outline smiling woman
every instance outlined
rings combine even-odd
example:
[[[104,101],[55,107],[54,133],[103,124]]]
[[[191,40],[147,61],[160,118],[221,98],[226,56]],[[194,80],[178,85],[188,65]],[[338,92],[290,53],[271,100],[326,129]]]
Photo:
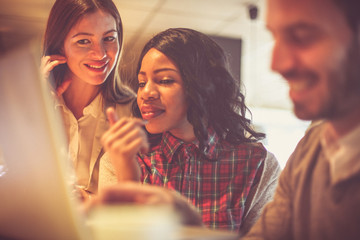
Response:
[[[147,130],[152,133],[161,133],[170,130],[173,134],[173,135],[186,141],[191,141],[195,140],[195,136],[192,132],[192,126],[188,121],[186,116],[187,106],[182,78],[180,72],[173,61],[161,52],[154,48],[145,55],[142,61],[142,66],[139,72],[138,77],[139,84],[138,91],[138,98],[137,102],[141,112],[143,119],[148,120],[146,127]],[[155,99],[159,99],[161,96],[161,101],[156,102]]]
[[[99,139],[108,127],[109,123],[105,115],[105,108],[112,105],[119,116],[130,116],[130,104],[135,95],[121,84],[116,70],[118,65],[123,36],[122,23],[119,13],[112,0],[57,0],[51,10],[48,20],[44,40],[44,56],[42,60],[42,71],[45,79],[53,83],[53,89],[57,97],[56,106],[62,114],[69,143],[69,154],[74,164],[77,180],[77,186],[85,196],[97,193],[98,188],[117,181],[108,156],[103,150]],[[99,169],[100,164],[109,170],[106,175],[100,174]]]
[[[113,69],[119,53],[119,43],[116,28],[116,23],[110,14],[101,10],[97,10],[96,12],[90,13],[79,21],[70,31],[64,41],[64,56],[67,60],[67,64],[69,68],[66,78],[70,78],[73,82],[78,81],[93,86],[95,89],[106,80],[106,78]]]

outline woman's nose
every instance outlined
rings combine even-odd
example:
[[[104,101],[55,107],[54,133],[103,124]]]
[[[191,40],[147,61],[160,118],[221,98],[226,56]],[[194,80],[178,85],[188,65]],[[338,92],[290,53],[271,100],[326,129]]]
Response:
[[[155,83],[154,84],[152,80],[148,81],[147,82],[143,88],[139,88],[138,94],[140,94],[141,98],[144,100],[151,100],[158,99],[159,97],[159,93]]]
[[[104,46],[102,45],[104,44],[98,43],[94,43],[92,47],[91,52],[92,57],[96,60],[102,60],[106,55],[106,51]]]

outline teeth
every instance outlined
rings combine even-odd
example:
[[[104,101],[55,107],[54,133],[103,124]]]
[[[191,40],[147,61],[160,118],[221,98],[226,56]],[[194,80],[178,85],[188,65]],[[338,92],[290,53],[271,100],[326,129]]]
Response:
[[[99,69],[104,67],[105,65],[100,66],[88,65],[89,67]]]
[[[98,66],[100,65],[98,65],[84,64],[87,66],[91,68],[98,69],[104,68],[107,64],[108,63],[103,63],[105,64]]]
[[[290,88],[296,91],[299,91],[307,89],[311,85],[310,81],[293,81],[289,82],[289,84]]]

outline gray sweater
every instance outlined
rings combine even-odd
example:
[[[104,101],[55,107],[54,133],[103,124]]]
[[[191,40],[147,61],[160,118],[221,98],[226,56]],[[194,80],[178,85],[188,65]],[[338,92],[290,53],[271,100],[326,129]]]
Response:
[[[310,239],[318,240],[325,239],[360,239],[360,171],[353,171],[354,166],[349,166],[348,172],[342,180],[332,184],[330,178],[329,162],[326,158],[320,143],[320,134],[324,126],[322,124],[311,129],[300,142],[288,162],[279,179],[279,183],[275,193],[274,200],[265,207],[262,216],[244,239],[284,239],[288,240],[293,239],[305,240]],[[360,160],[356,162],[360,164]]]

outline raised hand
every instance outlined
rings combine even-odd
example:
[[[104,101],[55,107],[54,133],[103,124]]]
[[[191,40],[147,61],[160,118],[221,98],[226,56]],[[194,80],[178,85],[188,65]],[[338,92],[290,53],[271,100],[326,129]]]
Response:
[[[42,76],[43,79],[48,83],[49,83],[49,79],[50,73],[55,67],[61,64],[63,64],[67,62],[67,60],[64,56],[60,55],[51,55],[49,56],[43,56],[41,60],[40,72]],[[65,80],[57,89],[53,89],[53,91],[57,97],[63,94],[70,84],[71,80],[69,79],[70,80]]]
[[[138,181],[140,178],[140,168],[137,161],[136,156],[138,152],[146,153],[148,151],[149,147],[147,136],[143,128],[142,128],[146,122],[140,119],[134,118],[123,118],[117,121],[117,117],[112,107],[107,110],[107,116],[110,123],[110,127],[108,131],[106,131],[102,137],[102,141],[105,151],[107,151],[109,155],[119,181]]]

